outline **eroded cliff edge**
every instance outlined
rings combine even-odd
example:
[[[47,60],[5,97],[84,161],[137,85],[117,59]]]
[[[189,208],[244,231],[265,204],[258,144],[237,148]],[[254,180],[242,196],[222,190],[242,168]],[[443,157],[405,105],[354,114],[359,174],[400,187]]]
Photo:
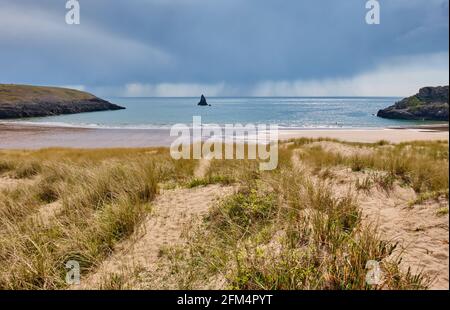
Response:
[[[0,84],[0,119],[7,119],[50,116],[54,115],[113,110],[120,110],[125,108],[109,102],[88,93],[76,90],[64,88],[22,85]]]
[[[394,119],[419,120],[449,121],[449,86],[439,86],[437,87],[425,87],[420,89],[418,93],[410,97],[405,98],[394,105],[382,110],[378,111],[377,115],[378,117]]]

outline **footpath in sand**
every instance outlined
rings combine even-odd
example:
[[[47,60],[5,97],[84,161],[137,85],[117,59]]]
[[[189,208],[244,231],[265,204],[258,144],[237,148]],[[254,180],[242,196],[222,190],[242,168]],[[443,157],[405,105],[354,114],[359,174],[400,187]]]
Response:
[[[416,199],[417,195],[412,188],[405,188],[396,184],[389,193],[375,186],[371,188],[369,192],[358,192],[355,188],[355,181],[365,175],[361,172],[353,172],[349,169],[336,168],[333,172],[334,176],[332,183],[334,193],[338,195],[348,193],[349,188],[355,194],[363,216],[363,222],[368,225],[372,224],[377,226],[382,238],[393,243],[398,243],[396,251],[392,255],[391,259],[396,259],[400,253],[402,257],[401,268],[406,272],[410,266],[412,274],[422,273],[432,280],[430,289],[449,289],[449,214],[439,215],[439,209],[448,208],[448,202],[444,199],[438,202],[433,200],[410,206],[410,202]],[[319,145],[329,152],[337,152],[344,156],[348,156],[369,151],[368,149],[353,147],[331,142],[317,142],[312,145]],[[293,165],[300,171],[306,172],[309,168],[299,159],[300,149],[295,149],[292,158]]]
[[[445,202],[427,202],[409,207],[409,203],[415,196],[413,189],[406,189],[397,185],[389,195],[379,190],[372,190],[369,194],[361,195],[359,199],[360,206],[366,221],[376,224],[383,238],[394,243],[398,242],[397,250],[393,254],[393,259],[399,253],[402,257],[401,267],[405,272],[409,266],[413,275],[422,272],[432,280],[431,289],[449,289],[449,215],[438,215],[439,210]]]
[[[100,287],[107,277],[113,274],[130,275],[135,270],[143,271],[149,275],[157,270],[162,250],[166,247],[180,245],[186,242],[183,232],[189,225],[198,221],[206,214],[213,203],[219,199],[232,193],[235,189],[231,186],[210,185],[191,189],[182,188],[163,190],[156,198],[152,205],[152,211],[132,236],[118,245],[112,255],[101,264],[97,270],[85,279],[81,279],[81,289],[96,289]],[[194,177],[202,177],[209,167],[209,161],[200,161]],[[158,287],[147,287],[147,289],[158,289]]]

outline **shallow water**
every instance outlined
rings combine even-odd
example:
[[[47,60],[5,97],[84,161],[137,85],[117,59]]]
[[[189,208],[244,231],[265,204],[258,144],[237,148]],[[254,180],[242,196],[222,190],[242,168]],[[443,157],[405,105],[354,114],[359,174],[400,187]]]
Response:
[[[290,128],[352,128],[383,127],[403,125],[424,124],[425,122],[382,119],[375,116],[377,111],[393,104],[401,98],[389,97],[337,97],[335,98],[207,98],[210,107],[197,107],[199,98],[104,98],[114,103],[124,106],[127,110],[99,112],[26,119],[25,122],[72,126],[122,128],[167,128],[176,123],[191,124],[193,116],[202,116],[202,124],[233,124],[237,123],[248,124],[277,124],[281,127]]]

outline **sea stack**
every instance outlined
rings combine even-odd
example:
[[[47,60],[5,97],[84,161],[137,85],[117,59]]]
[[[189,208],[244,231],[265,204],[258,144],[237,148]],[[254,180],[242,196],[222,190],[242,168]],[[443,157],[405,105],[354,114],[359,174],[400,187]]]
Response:
[[[205,97],[203,96],[205,95],[201,95],[201,98],[199,104],[198,102],[198,106],[209,106],[207,102]]]

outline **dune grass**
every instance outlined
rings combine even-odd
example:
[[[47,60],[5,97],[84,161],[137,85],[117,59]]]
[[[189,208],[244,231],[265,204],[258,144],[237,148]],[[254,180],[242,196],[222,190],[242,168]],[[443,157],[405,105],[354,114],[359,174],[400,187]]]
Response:
[[[375,182],[384,184],[384,187],[389,188],[394,178],[411,187],[418,193],[442,191],[449,188],[448,175],[448,143],[444,142],[422,142],[421,141],[391,145],[389,147],[375,148],[371,154],[359,154],[347,156],[337,153],[325,151],[321,146],[315,146],[308,148],[300,155],[302,160],[309,163],[319,169],[336,166],[344,166],[349,167],[355,172],[371,170],[384,172],[387,174],[382,175],[378,174],[375,178],[383,177],[385,179],[377,179]]]
[[[374,185],[388,192],[396,183],[413,188],[419,194],[411,206],[431,200],[448,199],[448,144],[444,142],[416,142],[392,145],[384,141],[373,144],[342,143],[355,149],[371,149],[350,156],[328,151],[313,143],[323,141],[343,143],[328,139],[298,139],[290,141],[280,148],[278,170],[261,172],[256,160],[212,160],[203,177],[194,177],[198,162],[193,160],[173,160],[166,148],[81,150],[73,149],[47,149],[35,151],[0,151],[0,177],[17,181],[17,187],[0,189],[0,289],[65,289],[65,263],[69,260],[79,260],[83,275],[90,273],[113,252],[116,244],[129,236],[149,213],[153,199],[157,196],[160,188],[165,186],[191,188],[213,184],[232,185],[240,189],[234,194],[225,198],[211,208],[202,225],[188,232],[188,244],[161,250],[161,256],[169,262],[170,277],[176,281],[178,288],[198,288],[199,284],[217,281],[225,283],[222,287],[234,289],[420,289],[428,287],[428,278],[399,269],[401,257],[392,256],[397,245],[384,240],[373,226],[363,224],[355,193],[350,191],[337,196],[331,183],[335,167],[345,167],[357,175],[356,190],[369,192]],[[366,263],[370,260],[379,261],[384,275],[382,285],[366,285]],[[130,287],[120,274],[109,277],[102,288],[121,289]],[[42,213],[51,204],[56,204],[55,212],[44,221]],[[448,207],[438,210],[439,217],[448,214]],[[292,158],[298,159],[304,167],[297,167]]]
[[[184,180],[190,177],[195,165],[192,161],[173,161],[168,154],[159,150],[106,150],[94,151],[45,150],[34,152],[3,154],[2,162],[8,162],[8,169],[4,169],[3,174],[22,179],[32,179],[32,183],[9,190],[0,191],[0,288],[9,289],[57,289],[65,287],[65,261],[74,260],[80,262],[82,273],[89,272],[111,253],[116,243],[131,234],[151,208],[151,203],[158,191],[158,183],[170,180]],[[47,203],[57,202],[61,204],[60,210],[50,223],[44,223],[39,215],[40,210],[45,210]]]
[[[279,289],[337,289],[341,290],[380,289],[425,289],[431,281],[422,274],[415,274],[400,269],[401,256],[394,254],[397,244],[384,240],[374,226],[363,224],[359,207],[352,192],[336,197],[331,185],[292,165],[293,149],[315,141],[303,141],[280,150],[280,164],[278,170],[261,173],[255,178],[252,170],[248,170],[246,179],[253,180],[241,184],[237,193],[223,200],[211,209],[202,226],[190,234],[188,246],[176,247],[164,252],[171,265],[171,274],[177,278],[177,288],[184,289],[198,288],[212,279],[222,279],[225,288],[266,290]],[[383,274],[383,281],[378,285],[370,285],[366,283],[367,261],[379,261]],[[340,164],[352,162],[322,152],[317,156],[305,157],[313,164],[333,163],[338,158]],[[390,187],[392,174],[382,172],[376,177],[381,186]],[[373,148],[384,147],[386,143],[377,143]],[[364,184],[362,188],[367,188],[373,184]]]

